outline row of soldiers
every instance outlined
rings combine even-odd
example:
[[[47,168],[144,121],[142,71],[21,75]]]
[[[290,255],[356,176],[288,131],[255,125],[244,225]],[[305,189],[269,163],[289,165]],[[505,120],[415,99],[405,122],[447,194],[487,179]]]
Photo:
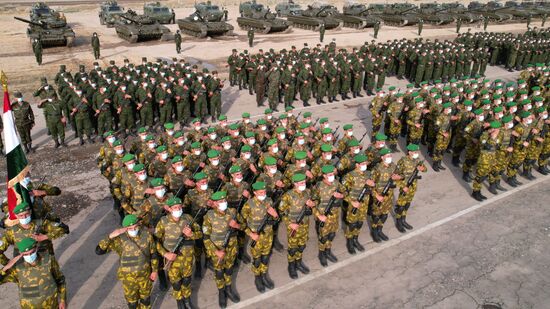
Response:
[[[128,303],[146,302],[151,287],[140,284],[149,281],[152,271],[162,284],[166,271],[180,309],[191,307],[191,275],[202,276],[202,255],[213,270],[221,307],[226,307],[227,299],[238,303],[239,297],[232,282],[232,275],[236,259],[250,263],[247,251],[249,243],[256,288],[262,292],[275,286],[267,273],[272,249],[283,250],[278,238],[280,223],[286,228],[288,269],[289,276],[294,279],[301,273],[306,274],[310,271],[302,259],[309,237],[309,221],[315,224],[320,264],[325,266],[338,260],[330,249],[343,216],[347,250],[352,254],[366,250],[359,240],[359,235],[368,214],[373,239],[377,242],[389,240],[382,228],[394,206],[394,187],[399,186],[399,197],[395,208],[397,227],[402,233],[413,227],[405,221],[414,194],[419,171],[426,171],[426,167],[419,158],[419,145],[409,144],[407,154],[395,164],[391,149],[384,147],[388,136],[377,134],[375,143],[364,150],[362,146],[363,137],[355,137],[352,124],[343,125],[343,138],[338,138],[338,128],[332,129],[327,118],[313,120],[310,112],[295,116],[290,106],[278,117],[273,117],[273,110],[267,109],[264,117],[254,123],[246,112],[241,121],[229,124],[223,114],[216,126],[202,127],[199,119],[194,119],[192,128],[187,131],[177,131],[172,123],[165,124],[163,133],[155,135],[143,128],[139,128],[139,138],[118,139],[111,131],[106,134],[106,142],[101,148],[98,163],[103,175],[109,180],[115,206],[121,216],[123,226],[101,242],[96,252],[101,255],[111,250],[118,252],[123,260],[140,252],[125,252],[121,248],[130,245],[128,238],[154,242],[156,261],[150,260],[150,271],[137,278],[132,270],[118,269]],[[146,297],[136,298],[137,287]]]

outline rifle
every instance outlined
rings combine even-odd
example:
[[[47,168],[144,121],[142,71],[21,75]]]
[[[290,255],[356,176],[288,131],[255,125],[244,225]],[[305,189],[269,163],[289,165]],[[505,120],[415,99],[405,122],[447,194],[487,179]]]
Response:
[[[416,179],[421,179],[422,177],[423,176],[418,176],[418,171],[419,173],[418,167],[424,162],[422,161],[416,165],[415,169],[412,174],[411,174],[407,180],[406,185],[408,187],[409,187],[413,184]]]
[[[301,224],[305,217],[305,216],[310,214],[308,210],[309,210],[309,207],[306,205],[304,205],[301,210],[296,221],[296,224]],[[290,235],[291,237],[295,235],[296,231],[297,230],[292,230],[292,231]]]
[[[224,183],[222,179],[218,177],[217,182],[215,187],[217,188],[216,191],[219,191]],[[223,172],[224,177],[226,175],[227,175],[231,166],[231,164],[227,164]]]
[[[393,181],[393,180],[390,175],[390,178],[383,189],[381,193],[384,197],[388,194],[389,190],[395,187]],[[376,206],[374,207],[379,207],[381,202],[377,200],[376,202]],[[393,173],[392,174],[393,176]]]
[[[369,132],[365,132],[361,138],[361,139],[358,140],[358,143],[361,143],[368,133]]]
[[[182,233],[182,235],[178,238],[176,243],[174,247],[170,250],[170,253],[174,253],[179,252],[179,251],[183,245],[184,241],[186,240],[186,236]],[[202,216],[205,209],[207,208],[200,208],[197,213],[194,217],[191,222],[190,222],[184,227],[189,227],[191,228],[194,223],[198,220],[198,218]],[[169,262],[165,262],[164,270],[166,270],[170,269],[171,265],[172,265],[173,261],[167,261]]]
[[[369,195],[370,195],[371,191],[372,191],[370,186],[369,185],[365,183],[365,184],[359,195],[357,199],[359,203],[362,203],[366,196]],[[352,214],[356,214],[357,212],[357,208],[353,207],[352,212]]]
[[[256,233],[259,235],[259,234],[263,233],[263,231],[270,221],[271,220],[270,217],[273,217],[268,213],[267,212],[263,219],[258,228]],[[251,240],[250,246],[253,248],[255,247],[257,242],[255,240]],[[279,221],[279,216],[278,218],[274,218],[276,223],[277,222]]]
[[[229,227],[227,232],[224,238],[224,240],[222,246],[223,251],[225,251],[227,248],[229,244],[229,242],[234,231],[233,232],[233,228]],[[218,258],[217,264],[220,264],[223,259]],[[232,220],[235,220],[235,217],[233,217]]]
[[[326,216],[330,215],[331,213],[333,208],[337,206],[334,205],[338,205],[336,203],[336,198],[332,195],[325,210],[323,215]],[[323,228],[325,224],[326,223],[321,221],[319,224],[319,228]],[[337,190],[335,192],[341,193]]]
[[[85,100],[83,97],[79,104],[75,107],[76,109],[76,111],[72,111],[70,115],[71,116],[73,116],[77,111],[78,113],[78,109],[82,106],[83,103],[84,105],[84,100]]]
[[[336,134],[340,127],[340,125],[338,125],[332,132],[333,136],[334,135]]]

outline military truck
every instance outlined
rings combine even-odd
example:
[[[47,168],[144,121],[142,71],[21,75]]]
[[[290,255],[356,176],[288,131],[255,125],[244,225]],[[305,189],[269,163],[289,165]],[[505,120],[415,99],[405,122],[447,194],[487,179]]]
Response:
[[[287,1],[289,2],[282,2],[277,4],[275,8],[278,17],[286,17],[291,15],[296,16],[300,15],[303,10],[301,6],[297,4],[292,1]]]
[[[63,21],[59,20],[40,20],[34,21],[16,17],[14,17],[15,19],[26,23],[29,25],[27,29],[27,35],[31,41],[31,44],[36,38],[40,41],[43,47],[58,46],[63,46],[72,47],[74,42],[75,34],[73,30]]]
[[[307,9],[301,12],[301,15],[296,16],[294,15],[289,15],[287,18],[288,21],[292,22],[293,27],[316,31],[317,32],[323,24],[326,30],[336,29],[340,29],[343,25],[343,21],[335,18],[331,15],[334,13],[334,6],[329,5],[315,4],[312,5],[308,5]]]
[[[161,24],[175,24],[175,14],[174,10],[164,5],[157,1],[158,2],[145,3],[143,9],[144,15],[154,20],[155,20]]]
[[[134,10],[128,10],[124,15],[120,15],[121,21],[115,25],[115,28],[118,36],[131,43],[155,40],[168,40],[170,37],[170,29],[160,24],[156,20],[144,15],[138,15]]]
[[[178,19],[177,22],[178,26],[183,33],[200,38],[211,36],[230,35],[235,28],[231,25],[223,21],[224,13],[217,5],[212,5],[210,1],[196,4],[195,7],[196,11],[188,17],[183,19]]]
[[[241,13],[241,17],[237,17],[237,22],[240,28],[246,30],[253,29],[256,31],[266,34],[272,32],[278,32],[287,30],[291,24],[287,21],[276,17],[276,15],[271,12],[269,8],[265,8],[262,4],[255,3],[255,2],[248,2]]]
[[[117,0],[109,0],[111,1],[106,1],[101,4],[99,13],[98,13],[101,25],[105,25],[110,28],[114,26],[118,19],[118,16],[124,14],[124,8],[118,5]]]

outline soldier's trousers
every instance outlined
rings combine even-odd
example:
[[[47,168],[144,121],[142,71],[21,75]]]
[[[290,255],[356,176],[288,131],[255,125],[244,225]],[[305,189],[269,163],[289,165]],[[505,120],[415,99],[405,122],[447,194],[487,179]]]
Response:
[[[416,68],[416,72],[414,81],[416,85],[419,85],[423,80],[425,69],[425,67],[420,65]]]
[[[170,103],[166,103],[159,107],[159,122],[162,126],[163,125],[168,122],[171,122],[172,114],[172,106]]]
[[[216,285],[218,289],[222,289],[226,286],[231,285],[232,281],[232,277],[233,267],[237,253],[238,249],[237,242],[237,238],[233,236],[230,240],[228,245],[225,251],[225,254],[222,260],[219,260],[215,253],[217,247],[210,241],[205,241],[206,251],[208,256],[211,260],[213,264]]]
[[[508,166],[507,172],[507,176],[508,178],[515,177],[517,174],[519,168],[523,163],[525,159],[526,153],[525,149],[522,144],[518,146],[514,146],[514,149],[511,156]]]
[[[207,115],[208,114],[207,109],[207,102],[206,97],[202,96],[199,96],[195,102],[195,115],[196,117],[201,119]]]
[[[93,49],[94,57],[96,60],[100,58],[100,50],[98,49],[93,48],[95,49]]]
[[[37,64],[41,65],[42,63],[42,53],[35,53],[35,56]]]
[[[315,221],[318,240],[318,245],[319,251],[324,251],[332,247],[332,242],[335,237],[337,230],[338,232],[340,213],[338,208],[333,208],[330,215],[328,215],[323,227],[320,226],[320,221],[317,220]]]
[[[304,218],[303,222],[299,225],[298,229],[294,233],[292,236],[293,231],[290,227],[290,220],[285,220],[287,230],[288,240],[288,252],[287,256],[288,262],[292,262],[301,260],[303,252],[305,249],[309,236],[309,218]]]
[[[104,133],[109,131],[112,130],[113,125],[112,120],[112,116],[110,112],[101,111],[97,118],[98,128],[98,136],[102,137]]]
[[[273,229],[266,227],[263,233],[259,234],[259,238],[254,247],[250,246],[250,250],[252,258],[252,263],[251,267],[253,272],[256,277],[262,274],[267,273],[268,269],[269,260],[273,239]]]
[[[300,98],[302,101],[306,101],[310,99],[311,97],[311,88],[309,84],[304,84],[300,89]]]
[[[470,172],[475,164],[479,157],[480,150],[479,145],[475,143],[470,140],[467,140],[466,144],[465,155],[465,160],[463,166],[463,172]]]
[[[397,146],[399,134],[400,134],[402,129],[402,125],[401,121],[397,118],[394,119],[390,117],[389,120],[390,122],[390,126],[388,132],[388,142],[389,146],[394,148]]]
[[[449,143],[451,138],[450,132],[446,132],[449,134],[446,138],[442,133],[438,133],[436,139],[435,145],[433,153],[433,160],[434,162],[438,162],[442,160],[443,159],[443,155],[448,146]]]
[[[176,300],[180,300],[184,298],[188,298],[191,296],[191,292],[192,274],[194,262],[194,251],[193,246],[183,246],[182,249],[168,271],[168,277],[173,289],[173,296]]]
[[[80,113],[80,112],[75,115],[76,130],[77,134],[79,137],[83,137],[85,133],[89,138],[91,136],[92,130],[92,126],[91,121],[87,112]]]
[[[65,138],[65,132],[63,123],[62,123],[60,118],[49,117],[48,119],[47,126],[50,132],[53,139],[56,140],[59,138],[63,141]]]
[[[290,86],[284,90],[284,101],[285,107],[291,106],[293,102],[295,94],[295,90],[293,86]]]
[[[372,219],[371,226],[373,229],[378,227],[382,228],[393,205],[393,190],[390,190],[381,203],[378,203],[378,201],[373,194],[373,199],[372,212],[371,210],[373,221]]]
[[[268,96],[269,106],[272,110],[276,109],[279,102],[279,90],[277,87],[271,88],[271,86],[268,90]]]
[[[492,172],[494,168],[495,152],[490,152],[482,151],[479,156],[477,162],[476,175],[473,182],[473,191],[481,191],[483,181],[489,177]]]
[[[417,127],[413,125],[414,126],[409,126],[409,134],[407,140],[407,144],[413,143],[414,144],[419,144],[423,133],[423,127],[417,128]]]
[[[385,72],[380,74],[379,73],[376,86],[377,88],[381,88],[383,87],[385,83],[386,74]]]
[[[210,100],[210,108],[211,116],[215,119],[216,119],[220,116],[221,112],[221,95],[218,93],[215,94],[214,93]]]
[[[317,89],[317,93],[316,97],[321,100],[327,95],[327,85],[326,81],[322,81],[318,86]]]
[[[31,135],[31,126],[29,125],[16,125],[16,127],[21,139],[21,141],[23,144],[27,144],[32,142]]]
[[[347,239],[352,238],[359,235],[367,214],[370,200],[369,196],[366,196],[358,209],[353,213],[355,208],[352,205],[349,201],[343,212],[344,217],[343,220],[345,224],[344,231],[345,236]]]
[[[501,175],[505,174],[506,172],[506,168],[507,168],[510,155],[506,150],[497,150],[495,154],[493,169],[492,173],[489,177],[489,183],[493,183],[497,182],[501,180]]]
[[[530,142],[528,149],[527,147],[527,149],[525,159],[523,165],[523,170],[525,171],[529,171],[533,168],[537,161],[542,151],[542,144],[534,139]]]
[[[548,164],[550,157],[550,137],[545,137],[545,139],[542,145],[541,153],[540,154],[538,160],[538,165],[540,166],[544,166]]]
[[[372,136],[375,136],[379,131],[381,127],[383,119],[382,115],[378,116],[373,115],[376,113],[371,112],[372,116]]]
[[[152,127],[154,123],[153,114],[153,110],[151,106],[144,106],[139,110],[140,116],[140,124],[141,128],[146,126],[151,128]]]
[[[253,95],[252,94],[254,93],[255,87],[254,88],[256,81],[256,75],[254,74],[250,74],[249,72],[248,84],[249,90],[249,94]]]
[[[141,303],[141,308],[151,308],[150,299],[153,283],[149,278],[150,273],[141,273],[137,275],[132,274],[128,274],[122,277],[119,277],[120,282],[121,281],[125,299],[130,304],[136,304]]]
[[[190,105],[188,100],[184,100],[183,98],[180,102],[176,103],[176,112],[177,120],[178,122],[187,123],[189,120],[191,116]]]
[[[131,130],[134,128],[135,122],[133,112],[129,107],[127,108],[122,110],[119,116],[120,126],[122,129],[127,130]]]
[[[234,66],[231,66],[229,70],[229,75],[230,85],[232,86],[237,84],[237,72]]]

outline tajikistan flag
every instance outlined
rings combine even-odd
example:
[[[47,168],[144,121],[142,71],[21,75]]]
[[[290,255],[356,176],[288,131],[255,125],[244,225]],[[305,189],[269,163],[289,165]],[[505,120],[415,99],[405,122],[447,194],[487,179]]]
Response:
[[[26,201],[30,202],[28,190],[20,184],[28,173],[28,164],[23,150],[20,144],[20,139],[17,133],[11,108],[7,84],[7,77],[2,71],[0,77],[4,93],[3,110],[2,119],[4,128],[3,135],[6,150],[7,166],[7,192],[9,215],[9,220],[16,220],[13,210],[19,202]]]

